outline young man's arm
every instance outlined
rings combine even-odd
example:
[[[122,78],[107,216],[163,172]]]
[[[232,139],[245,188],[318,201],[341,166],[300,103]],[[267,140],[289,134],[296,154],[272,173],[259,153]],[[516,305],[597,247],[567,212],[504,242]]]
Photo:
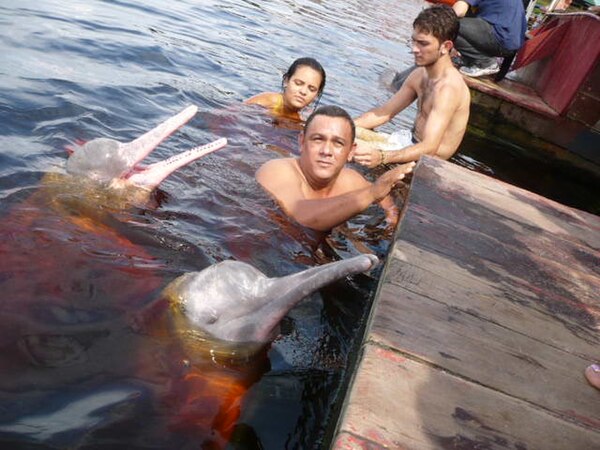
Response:
[[[422,141],[418,143],[397,151],[390,151],[386,153],[386,162],[399,163],[419,160],[421,155],[428,155],[435,156],[450,122],[458,107],[459,97],[454,86],[445,83],[435,94],[435,101],[429,114],[423,132]]]
[[[398,150],[388,150],[384,153],[385,163],[403,163],[417,160],[423,155],[430,155],[435,156],[448,126],[453,115],[456,111],[458,106],[459,98],[454,87],[446,83],[435,94],[435,102],[429,114],[424,128],[421,142]],[[366,158],[362,160],[355,155],[355,160],[371,168],[381,164],[381,153],[377,150],[373,150],[373,156],[370,161],[364,162]]]
[[[354,120],[356,126],[368,129],[372,129],[390,121],[394,116],[407,107],[417,98],[417,91],[414,85],[417,79],[416,72],[420,69],[415,69],[407,78],[400,89],[384,104],[376,108],[370,110],[360,116]]]
[[[285,212],[301,224],[316,230],[326,231],[346,221],[368,207],[371,203],[383,200],[389,193],[394,184],[403,179],[405,175],[412,170],[413,165],[402,165],[383,174],[375,183],[371,184],[357,172],[347,169],[343,176],[348,177],[345,184],[352,186],[352,190],[332,197],[313,199],[307,199],[302,191],[302,183],[298,171],[290,165],[290,160],[273,160],[266,163],[258,170],[256,177],[259,183],[269,192],[273,195]],[[384,204],[388,209],[390,205]]]
[[[417,88],[422,76],[420,70],[423,69],[418,68],[409,75],[399,90],[390,100],[380,107],[371,110],[358,117],[354,122],[357,127],[371,129],[381,125],[391,120],[394,116],[407,107],[417,99]],[[356,162],[371,168],[375,167],[383,163],[382,158],[382,154],[376,147],[369,145],[362,145],[358,140],[353,159]]]

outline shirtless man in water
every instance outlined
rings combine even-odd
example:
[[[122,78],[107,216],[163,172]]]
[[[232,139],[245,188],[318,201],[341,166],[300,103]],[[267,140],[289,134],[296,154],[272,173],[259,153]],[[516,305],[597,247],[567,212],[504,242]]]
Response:
[[[384,208],[387,220],[395,225],[398,219],[398,211],[389,194],[390,190],[412,170],[414,163],[403,164],[383,174],[372,184],[355,170],[345,167],[346,162],[351,161],[355,145],[355,128],[352,119],[344,109],[334,106],[326,106],[318,109],[307,119],[305,126],[299,137],[300,158],[273,159],[262,165],[256,173],[257,180],[275,199],[286,213],[304,226],[321,231],[327,231],[351,218],[376,201]]]
[[[386,103],[363,114],[355,120],[356,127],[371,129],[390,121],[395,115],[409,106],[414,100],[418,100],[418,112],[414,124],[412,145],[392,150],[381,150],[376,147],[359,144],[354,156],[355,161],[371,168],[384,163],[395,163],[415,161],[422,155],[429,155],[447,159],[453,155],[461,142],[468,122],[470,102],[470,94],[462,76],[453,65],[450,55],[458,30],[458,19],[452,8],[446,5],[436,5],[422,11],[413,23],[412,50],[417,68],[411,73],[396,94]]]

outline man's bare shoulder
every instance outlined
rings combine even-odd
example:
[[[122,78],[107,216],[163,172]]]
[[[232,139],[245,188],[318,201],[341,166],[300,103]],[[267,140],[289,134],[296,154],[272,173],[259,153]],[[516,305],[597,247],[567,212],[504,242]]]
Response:
[[[337,180],[336,181],[336,190],[335,195],[340,195],[347,192],[362,188],[370,184],[370,182],[365,179],[359,172],[353,169],[348,167],[344,167],[340,172]]]
[[[256,178],[260,177],[275,176],[279,177],[282,176],[287,175],[291,172],[297,172],[296,167],[296,158],[280,158],[278,159],[273,159],[266,162],[260,167],[256,173]]]
[[[402,85],[417,91],[419,90],[421,86],[427,75],[426,71],[424,67],[416,67],[408,76]]]
[[[452,66],[447,69],[447,74],[449,81],[453,84],[462,88],[468,88],[467,84],[463,76],[456,67]]]
[[[273,194],[277,196],[281,195],[281,191],[301,184],[301,176],[295,158],[282,158],[270,160],[263,164],[257,171],[255,175],[256,180],[266,189]]]
[[[457,107],[462,107],[470,105],[470,92],[464,78],[456,68],[452,66],[445,71],[443,77],[443,82],[438,84],[437,89],[439,91],[445,91],[446,98],[456,103]]]

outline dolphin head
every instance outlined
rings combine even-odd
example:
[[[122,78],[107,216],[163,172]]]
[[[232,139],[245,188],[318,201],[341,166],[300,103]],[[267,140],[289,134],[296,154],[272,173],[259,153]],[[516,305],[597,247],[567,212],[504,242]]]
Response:
[[[252,266],[241,262],[227,261],[211,266],[201,272],[189,273],[178,278],[165,287],[164,296],[186,316],[188,327],[201,331],[222,342],[253,344],[258,344],[257,349],[274,339],[280,321],[298,302],[313,292],[334,281],[349,275],[369,270],[379,261],[374,255],[363,255],[311,268],[301,272],[279,278],[269,278]]]
[[[174,171],[187,164],[226,145],[226,139],[222,138],[206,145],[197,147],[159,162],[145,166],[140,164],[159,144],[176,130],[188,122],[197,112],[197,106],[190,106],[130,143],[122,143],[112,139],[104,138],[95,139],[75,149],[67,162],[67,172],[71,175],[77,177],[85,177],[113,188],[137,187],[150,191],[155,188]]]

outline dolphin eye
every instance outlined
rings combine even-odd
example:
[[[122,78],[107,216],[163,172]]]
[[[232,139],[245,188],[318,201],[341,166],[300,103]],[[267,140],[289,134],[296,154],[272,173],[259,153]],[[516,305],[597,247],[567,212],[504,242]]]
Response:
[[[217,322],[218,321],[218,317],[215,315],[211,315],[206,322],[211,325]]]

